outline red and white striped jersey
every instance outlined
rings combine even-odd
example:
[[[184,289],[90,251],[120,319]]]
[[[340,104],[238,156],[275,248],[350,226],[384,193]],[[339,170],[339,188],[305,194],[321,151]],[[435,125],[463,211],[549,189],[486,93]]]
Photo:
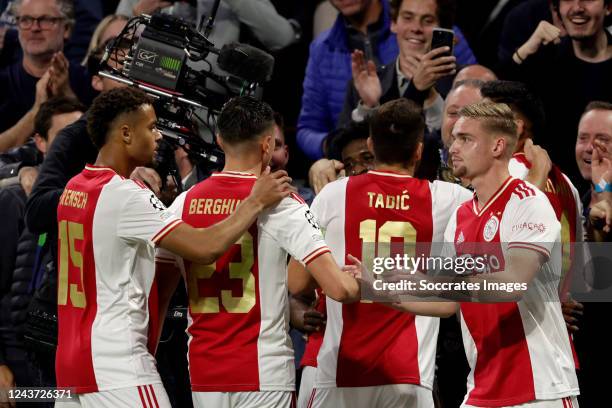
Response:
[[[362,260],[366,266],[373,256],[389,257],[391,242],[399,244],[398,250],[407,254],[414,249],[414,243],[442,242],[444,231],[450,217],[458,205],[471,197],[471,192],[457,185],[438,181],[434,183],[391,172],[371,171],[366,174],[347,178],[328,184],[314,200],[312,210],[324,231],[326,239],[337,262],[343,266],[349,253]],[[439,319],[403,313],[375,303],[342,304],[327,298],[327,321],[323,343],[318,355],[315,388],[358,387],[409,383],[431,388],[433,384],[434,365]]]
[[[539,252],[547,258],[527,292],[520,301],[500,303],[462,303],[460,315],[464,346],[471,370],[468,378],[466,403],[473,406],[494,407],[517,405],[536,400],[558,399],[579,393],[569,340],[558,297],[558,284],[561,270],[560,225],[548,200],[535,186],[523,181],[509,177],[483,207],[479,208],[476,197],[460,206],[450,221],[445,234],[445,241],[454,243],[456,254],[488,255],[488,265],[492,274],[505,268],[504,258],[510,248],[521,248]],[[481,243],[481,254],[474,243]]]
[[[57,386],[74,388],[78,394],[151,384],[160,383],[152,348],[157,339],[157,330],[150,325],[158,320],[150,314],[157,312],[154,267],[155,244],[182,222],[164,207],[151,191],[141,184],[121,177],[111,169],[87,165],[82,172],[69,181],[60,199],[57,212],[59,232],[58,259],[58,342],[56,364]]]
[[[189,350],[188,355],[192,390],[204,392],[259,391],[291,391],[295,390],[294,354],[288,333],[289,321],[287,274],[287,253],[307,265],[322,254],[330,252],[306,203],[296,194],[284,199],[275,207],[263,212],[243,236],[213,265],[201,265],[178,259],[178,264],[185,275],[189,297]],[[207,227],[226,219],[250,192],[256,180],[255,175],[233,172],[216,173],[177,198],[170,208],[186,222],[197,227]],[[158,261],[172,261],[172,255],[159,250]]]
[[[579,193],[568,177],[554,165],[549,174],[544,193],[549,200],[561,225],[562,265],[560,284],[559,288],[561,300],[566,300],[571,289],[587,289],[581,273],[572,272],[581,265],[587,265],[590,255],[586,245],[580,245],[586,240],[586,233],[584,226],[583,206]],[[527,177],[531,164],[524,153],[515,153],[509,163],[508,169],[511,176],[523,180]],[[570,332],[570,341],[575,362],[577,368],[579,368],[578,357],[574,346],[573,337]]]
[[[558,219],[561,223],[561,235],[562,243],[569,242],[582,242],[585,240],[584,219],[580,194],[571,181],[564,173],[560,173],[562,178],[555,183],[552,178],[548,178],[546,187],[544,192],[554,209]],[[511,176],[523,180],[526,178],[531,166],[524,153],[515,153],[509,163],[508,169]],[[565,197],[560,190],[564,188],[567,189],[569,194]],[[552,177],[553,170],[550,171]]]
[[[561,224],[561,242],[563,246],[563,263],[561,285],[561,294],[567,293],[572,279],[576,280],[574,284],[580,284],[576,276],[567,276],[572,269],[572,265],[586,265],[590,256],[585,246],[571,244],[585,242],[584,218],[582,208],[582,203],[579,193],[568,177],[553,165],[544,192],[553,208],[557,217]],[[531,166],[524,153],[515,153],[509,163],[508,169],[512,177],[525,180]]]

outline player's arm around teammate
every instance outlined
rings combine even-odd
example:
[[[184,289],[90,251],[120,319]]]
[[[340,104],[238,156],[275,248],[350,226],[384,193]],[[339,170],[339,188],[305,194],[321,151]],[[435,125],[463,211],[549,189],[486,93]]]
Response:
[[[288,265],[288,284],[290,293],[294,295],[307,292],[312,292],[318,285],[327,296],[339,302],[345,303],[349,303],[360,299],[360,287],[356,279],[349,274],[343,272],[337,264],[329,252],[320,256],[308,264],[307,268],[293,258]]]
[[[289,184],[291,180],[285,171],[280,171],[270,174],[269,168],[256,182],[249,197],[241,203],[230,217],[208,228],[193,228],[183,223],[159,241],[159,246],[191,261],[203,264],[210,264],[222,255],[233,243],[237,241],[244,232],[256,219],[259,214],[266,208],[276,205],[282,198],[286,197],[293,191]]]

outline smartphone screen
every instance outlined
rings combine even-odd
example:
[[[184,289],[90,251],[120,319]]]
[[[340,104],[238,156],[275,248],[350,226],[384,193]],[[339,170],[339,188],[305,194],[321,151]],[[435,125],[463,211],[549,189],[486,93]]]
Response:
[[[450,48],[450,51],[447,53],[441,54],[441,56],[448,56],[452,55],[454,42],[454,33],[451,29],[438,28],[434,28],[432,35],[431,50],[446,46]]]

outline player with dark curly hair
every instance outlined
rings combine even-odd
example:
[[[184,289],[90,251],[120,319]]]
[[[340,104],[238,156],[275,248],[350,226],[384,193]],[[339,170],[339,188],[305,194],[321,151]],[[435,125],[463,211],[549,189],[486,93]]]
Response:
[[[69,388],[77,395],[69,401],[57,401],[59,407],[123,407],[146,406],[171,407],[156,369],[154,351],[158,336],[157,282],[154,271],[155,246],[160,246],[196,263],[207,264],[213,262],[231,246],[255,220],[263,209],[274,205],[290,194],[289,179],[284,171],[269,175],[267,170],[256,182],[252,191],[226,220],[206,228],[192,228],[170,212],[144,184],[127,178],[135,168],[152,162],[161,135],[156,126],[156,114],[149,98],[141,90],[120,87],[97,96],[89,112],[88,129],[94,143],[99,149],[97,160],[68,182],[58,205],[58,272],[58,341],[56,369],[58,387]]]

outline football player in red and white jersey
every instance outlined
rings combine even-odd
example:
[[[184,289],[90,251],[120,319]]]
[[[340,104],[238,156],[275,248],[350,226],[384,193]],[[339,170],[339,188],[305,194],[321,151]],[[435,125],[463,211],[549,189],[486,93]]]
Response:
[[[442,242],[444,229],[457,206],[471,197],[471,193],[459,185],[437,181],[432,183],[412,177],[421,154],[424,125],[421,108],[405,98],[384,103],[371,119],[368,146],[375,156],[375,168],[367,173],[342,179],[326,185],[313,202],[312,209],[325,233],[325,237],[338,263],[345,264],[350,253],[371,263],[373,256],[389,256],[391,241],[408,255],[418,243]],[[434,407],[432,392],[439,318],[419,316],[392,309],[381,304],[366,302],[344,305],[327,298],[327,322],[323,342],[318,355],[314,389],[310,396],[309,407],[378,407],[389,406]],[[446,316],[455,312],[454,303],[416,302],[408,310],[429,315]]]
[[[532,140],[537,140],[542,137],[545,130],[545,120],[542,105],[538,98],[522,83],[510,81],[492,81],[483,85],[481,92],[485,100],[501,103],[506,103],[512,109],[519,124],[519,134],[516,148],[512,158],[509,163],[509,172],[513,177],[526,180],[532,166],[525,151],[532,148]],[[563,246],[564,266],[562,273],[562,285],[561,294],[565,297],[569,288],[570,279],[564,279],[570,270],[572,264],[585,264],[584,255],[576,256],[574,247],[571,243],[584,242],[585,234],[583,226],[584,220],[580,195],[570,180],[554,163],[549,166],[545,166],[544,170],[551,169],[538,180],[532,182],[546,194],[561,224],[561,238]],[[576,246],[577,250],[583,251],[582,246]]]
[[[484,279],[506,283],[522,283],[532,286],[520,298],[517,302],[491,303],[460,303],[460,314],[464,345],[471,369],[468,379],[468,391],[462,407],[495,407],[526,406],[535,408],[578,407],[576,397],[579,392],[572,355],[558,297],[558,284],[561,272],[560,229],[554,210],[544,194],[527,182],[512,178],[508,171],[508,164],[517,142],[517,127],[513,113],[506,104],[478,103],[463,108],[453,130],[453,141],[450,151],[455,176],[469,180],[475,190],[474,199],[460,206],[451,219],[445,234],[445,242],[454,243],[454,251],[460,255],[465,253],[468,244],[471,255],[476,255],[474,243],[481,243],[481,248],[489,257],[490,272],[465,278],[483,284]]]
[[[220,256],[252,223],[264,208],[275,204],[291,193],[285,172],[263,178],[251,196],[245,199],[230,219],[206,229],[195,229],[184,223],[164,206],[144,184],[127,179],[135,167],[151,163],[161,134],[156,128],[156,115],[150,100],[143,92],[132,88],[121,88],[106,92],[97,97],[88,113],[88,131],[99,151],[95,165],[87,165],[83,171],[69,181],[60,199],[58,209],[59,243],[58,248],[58,343],[56,361],[57,387],[71,389],[76,398],[56,402],[57,407],[171,407],[155,366],[154,345],[157,339],[154,252],[156,245],[201,263],[210,263]]]
[[[577,330],[577,317],[582,314],[583,305],[569,298],[570,288],[582,292],[587,290],[582,273],[573,273],[581,265],[587,265],[590,255],[585,245],[581,245],[585,239],[583,208],[579,193],[570,180],[554,163],[550,163],[547,153],[539,147],[533,145],[533,140],[541,140],[545,131],[545,118],[541,101],[521,82],[495,80],[483,85],[481,92],[485,100],[500,103],[506,103],[514,112],[518,125],[518,138],[516,147],[508,169],[512,177],[532,182],[547,196],[561,224],[561,239],[563,259],[560,286],[560,294],[567,326],[570,331],[570,338],[577,368],[580,365],[575,351],[571,332]],[[542,167],[533,171],[534,162],[536,167]]]
[[[288,254],[304,263],[327,295],[339,301],[353,301],[359,298],[359,285],[354,278],[342,272],[332,257],[319,228],[307,205],[299,196],[292,194],[272,209],[263,213],[221,258],[214,264],[195,263],[176,258],[163,250],[158,253],[158,269],[170,269],[176,264],[185,276],[189,297],[189,365],[193,400],[196,407],[291,407],[295,402],[295,382],[294,355],[288,332],[289,321],[287,259]],[[170,209],[184,221],[195,226],[207,226],[225,219],[248,194],[256,180],[268,164],[274,151],[274,121],[272,109],[266,104],[251,97],[237,97],[226,103],[217,121],[219,144],[227,155],[224,170],[213,175],[177,198]]]

